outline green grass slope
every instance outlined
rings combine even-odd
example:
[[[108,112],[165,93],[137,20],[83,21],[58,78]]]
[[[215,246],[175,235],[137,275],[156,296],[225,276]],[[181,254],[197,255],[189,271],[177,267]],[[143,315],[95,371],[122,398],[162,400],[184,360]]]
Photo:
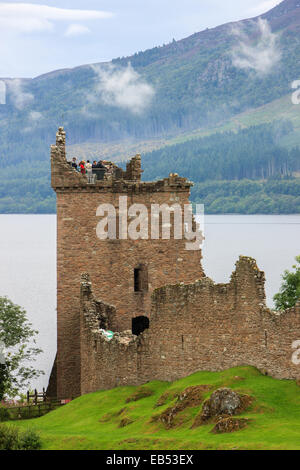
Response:
[[[152,382],[140,387],[123,387],[82,396],[71,403],[41,418],[17,423],[22,427],[32,427],[42,435],[43,449],[132,450],[177,450],[216,449],[220,450],[245,449],[300,449],[300,389],[295,382],[278,380],[264,376],[252,367],[240,367],[218,373],[200,372],[174,383]],[[172,427],[168,429],[157,417],[176,402],[176,395],[190,386],[209,385],[209,391],[203,392],[202,403],[216,388],[229,387],[244,394],[251,395],[254,400],[248,409],[238,417],[249,418],[248,428],[235,432],[226,434],[215,434],[211,432],[214,426],[213,422],[192,429],[196,416],[201,412],[202,404],[189,406],[177,414]],[[163,405],[157,406],[159,400]]]

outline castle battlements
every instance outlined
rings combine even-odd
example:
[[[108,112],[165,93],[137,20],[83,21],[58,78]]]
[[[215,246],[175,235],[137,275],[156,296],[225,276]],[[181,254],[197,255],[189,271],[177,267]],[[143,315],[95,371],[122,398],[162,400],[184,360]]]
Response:
[[[60,127],[56,135],[56,144],[51,146],[51,170],[52,177],[51,182],[52,186],[55,191],[65,191],[73,189],[89,192],[139,193],[164,192],[172,190],[181,191],[189,193],[190,189],[193,184],[185,178],[181,178],[176,174],[170,174],[168,178],[153,182],[141,182],[141,176],[143,172],[141,168],[141,156],[137,155],[130,160],[126,165],[126,171],[112,163],[113,168],[112,172],[102,175],[104,179],[97,179],[96,177],[91,179],[72,168],[71,163],[67,161],[66,146],[66,134],[62,126]]]

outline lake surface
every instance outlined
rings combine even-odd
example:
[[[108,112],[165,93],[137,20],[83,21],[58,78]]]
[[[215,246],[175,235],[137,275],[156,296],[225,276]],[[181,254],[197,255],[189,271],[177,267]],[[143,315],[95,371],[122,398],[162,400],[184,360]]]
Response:
[[[37,360],[37,366],[45,371],[46,375],[33,385],[40,389],[47,384],[49,375],[56,352],[56,217],[52,215],[0,215],[0,296],[6,295],[14,302],[25,308],[32,323],[39,332],[38,344],[45,351]],[[220,216],[205,216],[205,241],[203,249],[203,264],[206,274],[217,282],[228,282],[240,254],[255,257],[260,268],[266,272],[267,304],[272,307],[272,297],[280,289],[281,275],[285,269],[292,267],[295,255],[300,255],[300,215],[286,216],[260,216],[220,215]]]

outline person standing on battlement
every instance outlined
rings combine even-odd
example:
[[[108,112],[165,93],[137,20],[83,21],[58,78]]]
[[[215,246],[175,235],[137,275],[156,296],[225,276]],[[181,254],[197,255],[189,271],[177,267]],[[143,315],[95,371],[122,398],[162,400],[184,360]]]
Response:
[[[87,162],[85,166],[87,172],[88,182],[91,183],[92,183],[93,179],[92,174],[92,165],[88,159]]]
[[[87,171],[87,173],[91,173],[92,169],[92,165],[88,159],[87,162],[85,166]]]
[[[86,164],[84,160],[82,160],[79,164],[80,169],[81,173],[82,174],[86,174]]]
[[[99,160],[97,164],[97,168],[99,168],[107,170],[106,166],[104,165],[102,160]]]
[[[72,160],[71,165],[73,169],[74,167],[76,171],[78,168],[77,160],[75,156]]]

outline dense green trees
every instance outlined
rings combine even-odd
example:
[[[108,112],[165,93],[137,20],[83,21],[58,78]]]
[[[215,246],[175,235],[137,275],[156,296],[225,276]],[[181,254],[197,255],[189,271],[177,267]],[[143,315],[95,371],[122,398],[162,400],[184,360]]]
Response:
[[[202,183],[196,183],[192,189],[191,198],[194,203],[204,204],[206,214],[232,213],[241,214],[293,214],[300,213],[300,178],[296,179],[284,179],[264,181],[253,181],[249,180],[231,181],[210,181]]]
[[[26,79],[21,82],[20,94],[31,98],[20,110],[14,104],[15,95],[11,81],[7,83],[7,104],[0,107],[0,212],[55,212],[55,197],[49,186],[49,149],[58,126],[62,124],[68,129],[68,144],[88,142],[112,142],[127,139],[149,140],[166,138],[194,130],[216,127],[239,113],[256,108],[289,94],[288,84],[300,76],[300,37],[293,25],[294,17],[284,12],[285,18],[278,40],[282,58],[274,73],[260,75],[234,66],[230,52],[238,40],[231,29],[223,26],[197,33],[183,40],[135,54],[131,57],[117,59],[108,65],[109,70],[124,70],[130,64],[142,80],[153,86],[155,92],[151,104],[140,113],[135,113],[137,109],[119,106],[112,100],[103,99],[101,73],[96,73],[93,67],[87,66],[53,72],[32,80]],[[235,180],[267,180],[279,175],[285,178],[299,170],[300,152],[298,148],[288,151],[280,147],[280,140],[292,130],[292,125],[286,121],[271,125],[259,126],[234,133],[230,132],[163,148],[144,157],[145,179],[164,178],[170,171],[179,173],[198,183]],[[217,195],[211,191],[205,204],[214,213],[222,210],[247,212],[255,207],[257,212],[298,212],[297,195],[290,193],[285,179],[281,192],[265,186],[260,200],[247,181],[242,188],[250,193],[239,195],[237,186],[230,194]],[[240,26],[253,44],[258,43],[256,22],[244,21]],[[277,29],[277,19],[270,16],[270,27]],[[98,64],[99,70],[105,68],[108,64]]]
[[[293,271],[286,270],[282,277],[283,283],[281,287],[280,292],[275,295],[274,298],[276,309],[280,311],[295,306],[296,302],[300,299],[300,256],[295,257],[296,263],[293,267]]]
[[[36,357],[41,351],[36,345],[35,339],[37,332],[32,329],[32,325],[28,322],[25,310],[13,303],[5,297],[0,297],[0,341],[1,349],[0,388],[0,402],[4,395],[14,397],[23,389],[29,385],[31,379],[37,377],[44,372],[35,369],[32,364]]]
[[[15,163],[19,161],[36,161],[44,158],[59,124],[65,125],[71,143],[119,141],[123,139],[146,139],[161,138],[185,131],[215,126],[244,111],[256,108],[289,94],[289,84],[300,75],[300,40],[298,32],[288,27],[295,20],[288,14],[285,23],[278,40],[278,47],[281,51],[281,60],[273,73],[262,75],[236,67],[232,61],[231,51],[237,44],[237,39],[230,27],[221,27],[200,32],[180,41],[173,41],[168,45],[137,53],[130,57],[115,60],[110,64],[98,64],[98,70],[114,68],[124,70],[130,64],[142,80],[153,86],[155,92],[151,104],[140,113],[136,113],[134,107],[121,106],[113,100],[103,99],[101,73],[95,73],[95,67],[85,66],[57,71],[38,77],[21,81],[20,94],[30,98],[21,110],[16,107],[13,83],[7,82],[7,104],[0,107],[0,168],[2,159]],[[257,44],[257,27],[254,22],[245,21],[239,25],[249,37],[249,43]]]
[[[292,125],[285,121],[266,125],[255,126],[235,132],[220,133],[204,138],[193,139],[180,144],[167,146],[147,154],[143,155],[144,180],[151,180],[165,177],[171,172],[175,172],[195,182],[191,196],[192,202],[205,204],[206,213],[235,213],[250,214],[255,213],[270,214],[275,213],[279,214],[300,213],[300,179],[292,176],[300,171],[300,148],[288,150],[277,145],[278,138],[288,134],[292,129]],[[31,161],[27,159],[18,161],[15,165],[8,165],[5,159],[0,160],[0,213],[55,213],[55,195],[50,185],[49,155],[45,160]]]
[[[154,151],[144,156],[143,165],[145,169],[145,179],[151,179],[164,176],[172,172],[177,172],[195,182],[203,182],[209,180],[219,180],[266,179],[276,176],[290,176],[294,172],[300,170],[300,150],[296,148],[290,151],[277,145],[278,138],[288,134],[293,128],[290,122],[282,121],[274,124],[254,126],[237,132],[218,133],[208,137],[195,139],[179,144],[165,147],[159,150]]]

